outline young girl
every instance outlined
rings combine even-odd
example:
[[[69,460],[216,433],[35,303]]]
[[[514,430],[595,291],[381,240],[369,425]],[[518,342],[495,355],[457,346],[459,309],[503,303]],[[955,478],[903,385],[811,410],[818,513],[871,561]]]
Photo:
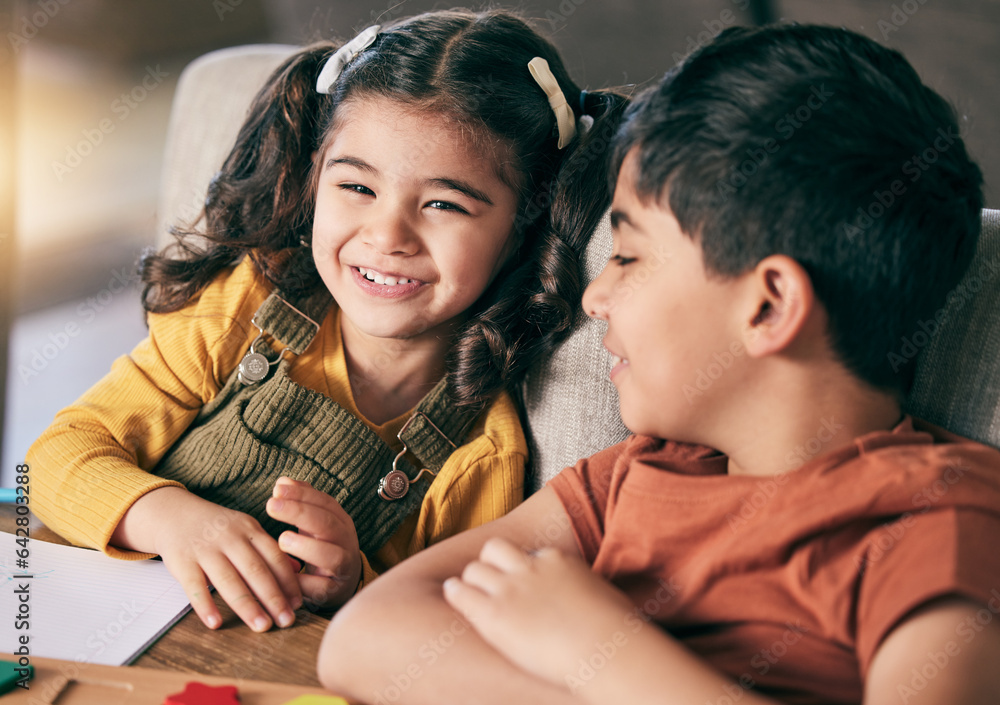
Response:
[[[380,572],[431,543],[504,514],[521,500],[526,447],[512,395],[527,365],[566,332],[579,291],[576,254],[608,203],[605,150],[624,101],[612,93],[584,93],[570,80],[554,48],[515,16],[502,12],[437,12],[370,28],[339,49],[328,42],[305,48],[281,65],[256,99],[231,153],[208,190],[203,245],[195,246],[182,232],[173,250],[145,257],[142,267],[150,336],[74,405],[62,411],[28,453],[40,518],[64,537],[123,559],[161,555],[207,627],[222,623],[208,584],[256,631],[291,624],[303,599],[328,608],[342,603]]]

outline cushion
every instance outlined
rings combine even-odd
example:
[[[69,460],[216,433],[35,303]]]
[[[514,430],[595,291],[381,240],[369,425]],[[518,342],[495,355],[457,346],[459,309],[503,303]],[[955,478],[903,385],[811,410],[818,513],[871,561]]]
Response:
[[[610,379],[611,359],[602,342],[607,326],[605,322],[589,318],[580,310],[573,332],[547,360],[542,361],[530,370],[525,380],[523,393],[529,429],[530,461],[531,474],[526,491],[536,491],[562,469],[627,437],[629,433],[620,418],[617,392]],[[611,255],[612,241],[609,213],[605,213],[589,243],[584,256],[585,282],[589,283],[599,274]]]
[[[922,321],[900,342],[899,355],[909,364],[916,364],[915,383],[905,408],[912,414],[958,434],[1000,448],[1000,210],[984,210],[982,217],[983,228],[975,257],[965,277],[949,296],[947,305],[939,310],[933,321]]]
[[[221,166],[232,147],[254,96],[274,69],[297,48],[289,45],[246,45],[214,51],[200,57],[186,67],[179,78],[171,113],[166,141],[159,208],[156,245],[160,247],[172,242],[168,228],[179,223],[191,225],[198,216],[203,206],[209,182]]]

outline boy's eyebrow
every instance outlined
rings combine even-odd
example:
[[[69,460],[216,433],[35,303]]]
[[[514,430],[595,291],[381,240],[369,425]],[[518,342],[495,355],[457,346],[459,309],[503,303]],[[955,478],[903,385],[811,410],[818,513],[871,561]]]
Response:
[[[486,193],[478,189],[463,181],[449,178],[439,178],[428,179],[428,183],[448,189],[457,191],[475,200],[485,203],[486,205],[493,206],[493,202]]]
[[[633,230],[639,233],[643,232],[630,218],[625,211],[618,209],[613,209],[610,214],[610,223],[613,230],[618,231],[622,223],[626,224]]]
[[[360,158],[349,156],[344,156],[330,159],[326,162],[326,168],[339,164],[349,165],[371,174],[376,175],[379,173],[377,169]]]

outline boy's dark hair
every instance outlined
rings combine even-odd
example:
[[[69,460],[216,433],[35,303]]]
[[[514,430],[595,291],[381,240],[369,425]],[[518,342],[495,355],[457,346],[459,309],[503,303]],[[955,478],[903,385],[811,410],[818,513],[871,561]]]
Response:
[[[514,390],[533,359],[548,352],[570,328],[580,296],[579,254],[610,200],[606,177],[611,142],[627,100],[609,91],[584,93],[570,78],[555,48],[517,16],[505,11],[443,11],[423,14],[385,24],[372,44],[349,63],[327,96],[314,87],[322,66],[339,45],[325,41],[305,48],[280,65],[256,98],[229,157],[209,188],[201,231],[174,229],[179,241],[160,254],[147,254],[142,260],[143,302],[147,312],[172,312],[184,306],[223,269],[248,254],[268,280],[292,295],[305,294],[322,285],[311,258],[289,256],[311,238],[316,177],[312,153],[324,148],[333,132],[338,105],[366,95],[382,96],[445,114],[469,127],[472,135],[499,141],[513,160],[513,168],[500,175],[519,192],[519,209],[514,223],[517,251],[472,309],[468,320],[458,332],[447,361],[449,387],[458,404],[481,407],[500,389]],[[536,55],[546,59],[576,117],[587,113],[597,120],[591,130],[560,151],[554,115],[546,95],[531,76],[527,64]]]
[[[633,103],[616,139],[612,175],[617,175],[627,151],[637,149],[637,189],[641,198],[662,203],[665,197],[684,232],[700,242],[707,272],[727,278],[745,273],[770,254],[784,254],[798,261],[810,275],[817,296],[829,315],[829,337],[833,350],[852,373],[877,388],[905,396],[912,383],[914,365],[894,363],[892,353],[938,309],[967,268],[977,244],[982,204],[981,173],[966,152],[952,107],[922,81],[901,54],[853,32],[830,27],[787,25],[754,29],[732,28],[696,53]]]

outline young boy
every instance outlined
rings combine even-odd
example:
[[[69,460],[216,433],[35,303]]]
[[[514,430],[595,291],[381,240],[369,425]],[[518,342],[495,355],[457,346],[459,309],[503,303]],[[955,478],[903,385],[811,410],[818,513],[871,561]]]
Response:
[[[894,346],[943,304],[969,264],[979,232],[981,174],[966,152],[952,111],[898,54],[852,32],[818,26],[727,30],[636,102],[615,142],[614,256],[583,297],[587,314],[608,321],[606,340],[624,421],[637,435],[568,469],[507,517],[443,542],[390,571],[344,608],[332,622],[319,657],[320,678],[329,688],[368,702],[627,703],[1000,703],[1000,557],[991,545],[1000,534],[1000,452],[931,428],[900,412],[914,367],[890,364]],[[722,354],[731,364],[708,388],[693,381]]]

